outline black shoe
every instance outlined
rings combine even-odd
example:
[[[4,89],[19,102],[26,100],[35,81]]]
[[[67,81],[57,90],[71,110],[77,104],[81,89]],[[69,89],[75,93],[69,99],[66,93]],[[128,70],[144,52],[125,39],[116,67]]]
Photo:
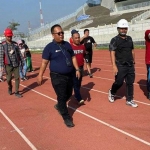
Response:
[[[54,107],[59,113],[61,116],[60,110],[59,112],[58,104],[55,104]]]
[[[12,95],[12,88],[8,88],[8,94],[11,95]]]
[[[16,97],[21,98],[23,96],[18,92],[16,92],[15,95]]]
[[[148,92],[147,98],[150,100],[150,92]]]
[[[73,123],[71,119],[65,119],[64,122],[66,126],[70,128],[75,126]]]
[[[89,73],[88,76],[91,78],[93,78],[93,74]]]

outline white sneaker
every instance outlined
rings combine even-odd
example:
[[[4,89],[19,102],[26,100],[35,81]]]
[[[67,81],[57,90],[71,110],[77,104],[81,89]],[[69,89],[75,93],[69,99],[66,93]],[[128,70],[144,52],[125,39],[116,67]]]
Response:
[[[126,104],[135,108],[139,106],[132,100],[131,101],[127,101]]]
[[[84,100],[79,100],[81,101],[77,104],[82,105],[84,104]]]
[[[108,95],[108,99],[110,103],[111,101],[113,104],[114,100],[114,96],[116,96],[111,94],[111,89],[109,89]]]

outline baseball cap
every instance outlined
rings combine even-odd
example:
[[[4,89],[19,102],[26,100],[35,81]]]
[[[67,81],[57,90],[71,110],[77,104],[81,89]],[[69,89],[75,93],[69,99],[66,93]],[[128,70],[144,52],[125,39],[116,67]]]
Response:
[[[71,31],[71,33],[72,35],[79,32],[80,31],[78,31],[74,29]]]

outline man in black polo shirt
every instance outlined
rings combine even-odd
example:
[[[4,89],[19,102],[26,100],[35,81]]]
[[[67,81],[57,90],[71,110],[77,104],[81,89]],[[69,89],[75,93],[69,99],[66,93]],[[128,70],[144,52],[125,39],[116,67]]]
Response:
[[[134,66],[135,62],[134,50],[133,42],[131,37],[126,35],[127,33],[128,27],[128,23],[125,19],[121,19],[117,24],[118,35],[111,40],[109,47],[111,60],[112,62],[113,72],[115,76],[115,81],[112,86],[109,92],[108,98],[110,102],[114,102],[114,97],[117,91],[123,84],[123,83],[125,79],[126,85],[126,104],[133,107],[137,107],[138,106],[133,100],[133,85],[135,78],[135,70]]]
[[[72,94],[73,86],[73,78],[72,73],[74,66],[76,70],[76,77],[79,78],[80,78],[80,71],[78,66],[77,61],[71,46],[68,42],[64,41],[64,33],[60,25],[57,24],[51,27],[51,33],[53,37],[54,38],[52,42],[47,45],[46,46],[43,51],[42,58],[42,63],[40,69],[40,71],[38,77],[38,84],[40,85],[42,81],[43,74],[50,60],[50,66],[49,66],[52,85],[54,89],[57,96],[57,103],[54,107],[58,110],[64,120],[64,124],[65,123],[67,127],[73,127],[74,125],[72,121],[71,116],[69,115],[66,103]]]
[[[88,75],[89,75],[91,79],[93,76],[91,72],[91,65],[92,61],[93,51],[92,47],[94,44],[95,48],[97,45],[93,37],[89,36],[89,29],[85,29],[84,31],[84,35],[81,39],[80,41],[82,45],[83,43],[86,49],[85,56],[86,66],[88,71]]]

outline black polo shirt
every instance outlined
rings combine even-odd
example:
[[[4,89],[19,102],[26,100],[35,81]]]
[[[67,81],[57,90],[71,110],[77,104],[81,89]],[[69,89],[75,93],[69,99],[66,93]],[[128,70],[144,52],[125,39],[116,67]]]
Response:
[[[133,58],[132,51],[134,48],[133,42],[131,37],[130,36],[126,36],[126,38],[125,39],[121,38],[118,34],[116,37],[112,38],[110,43],[109,46],[109,50],[111,51],[115,51],[115,56],[117,61],[122,62],[128,62],[133,61]]]
[[[50,43],[44,48],[42,56],[42,58],[46,60],[49,60],[50,62],[49,68],[51,72],[53,72],[63,74],[68,74],[72,72],[73,68],[72,58],[74,55],[74,53],[71,46],[68,42],[64,41],[59,45],[54,41]],[[72,66],[68,66],[67,67],[66,58],[70,61],[71,65]]]

